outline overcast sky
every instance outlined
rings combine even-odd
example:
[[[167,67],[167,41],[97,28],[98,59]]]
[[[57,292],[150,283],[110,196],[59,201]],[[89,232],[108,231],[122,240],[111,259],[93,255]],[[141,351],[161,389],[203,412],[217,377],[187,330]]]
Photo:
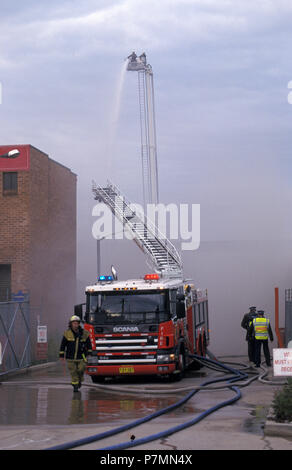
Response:
[[[0,55],[0,78],[3,89],[3,103],[0,111],[2,143],[31,143],[70,168],[79,175],[79,194],[83,198],[93,176],[97,181],[107,155],[107,137],[111,132],[113,110],[117,84],[124,59],[134,50],[138,53],[145,51],[154,71],[160,196],[161,202],[191,201],[202,205],[202,237],[208,239],[249,238],[251,224],[256,229],[257,238],[281,236],[291,238],[291,227],[285,221],[287,212],[291,209],[290,174],[292,107],[287,101],[288,83],[292,79],[291,60],[291,31],[292,5],[290,1],[206,0],[155,1],[150,0],[92,1],[53,1],[49,2],[1,0]],[[131,198],[136,197],[140,171],[140,138],[138,120],[137,74],[128,73],[125,79],[120,111],[120,120],[116,129],[116,153],[111,160],[110,174]],[[271,226],[267,214],[276,209],[276,223]]]
[[[92,208],[91,181],[104,182],[109,175],[132,200],[141,200],[140,145],[137,73],[127,73],[121,95],[119,121],[114,123],[116,92],[124,60],[134,50],[139,54],[145,51],[154,73],[160,200],[165,203],[184,202],[201,204],[201,240],[290,240],[292,233],[291,221],[292,199],[291,181],[292,107],[288,102],[288,83],[292,78],[291,51],[292,2],[287,0],[103,0],[64,1],[0,0],[0,79],[3,90],[3,102],[0,108],[0,144],[31,143],[78,174],[78,240],[80,277],[84,278],[92,257]],[[109,141],[115,130],[114,151],[109,160]]]

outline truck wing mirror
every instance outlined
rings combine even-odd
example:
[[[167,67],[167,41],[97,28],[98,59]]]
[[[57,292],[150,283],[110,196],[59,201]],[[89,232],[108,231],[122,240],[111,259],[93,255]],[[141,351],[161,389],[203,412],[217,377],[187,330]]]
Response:
[[[79,304],[74,306],[74,314],[78,316],[82,321],[83,319],[83,305],[85,305],[85,303],[81,304]]]
[[[181,302],[178,302],[176,308],[177,318],[184,318],[185,316],[185,304]]]

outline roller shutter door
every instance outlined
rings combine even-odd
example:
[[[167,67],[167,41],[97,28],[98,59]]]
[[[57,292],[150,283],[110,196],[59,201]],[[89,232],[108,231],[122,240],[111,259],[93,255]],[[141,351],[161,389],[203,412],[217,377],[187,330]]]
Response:
[[[4,264],[0,264],[0,301],[5,301],[10,300],[11,292],[11,265]]]

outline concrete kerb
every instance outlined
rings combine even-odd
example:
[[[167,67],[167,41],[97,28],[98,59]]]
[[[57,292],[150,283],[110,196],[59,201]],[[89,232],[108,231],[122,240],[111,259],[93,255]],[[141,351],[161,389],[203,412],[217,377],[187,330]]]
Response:
[[[55,366],[58,362],[48,362],[46,363],[38,364],[26,367],[21,369],[17,369],[3,373],[0,374],[0,383],[6,379],[10,378],[14,376],[22,375],[27,374],[30,372],[33,372],[47,368]]]
[[[288,438],[292,438],[292,422],[282,423],[276,421],[274,411],[272,405],[269,410],[267,416],[264,426],[264,434],[267,436],[279,437]],[[260,376],[259,380],[263,383],[270,383],[264,379],[268,372],[267,369],[264,374]],[[269,384],[275,383],[273,384],[277,385],[277,377],[273,376],[273,381]],[[285,385],[279,381],[279,386]]]
[[[288,438],[292,438],[292,422],[282,423],[276,422],[275,420],[275,416],[272,408],[270,408],[266,421],[264,425],[264,434],[267,436],[279,437]]]

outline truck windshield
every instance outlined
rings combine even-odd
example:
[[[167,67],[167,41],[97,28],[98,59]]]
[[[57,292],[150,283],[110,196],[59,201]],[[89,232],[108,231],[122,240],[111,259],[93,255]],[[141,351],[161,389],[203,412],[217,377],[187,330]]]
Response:
[[[163,292],[146,293],[130,292],[129,293],[123,292],[108,292],[89,295],[89,322],[94,324],[133,323],[158,323],[166,321],[170,318],[167,310],[166,299],[166,294],[164,290]]]

